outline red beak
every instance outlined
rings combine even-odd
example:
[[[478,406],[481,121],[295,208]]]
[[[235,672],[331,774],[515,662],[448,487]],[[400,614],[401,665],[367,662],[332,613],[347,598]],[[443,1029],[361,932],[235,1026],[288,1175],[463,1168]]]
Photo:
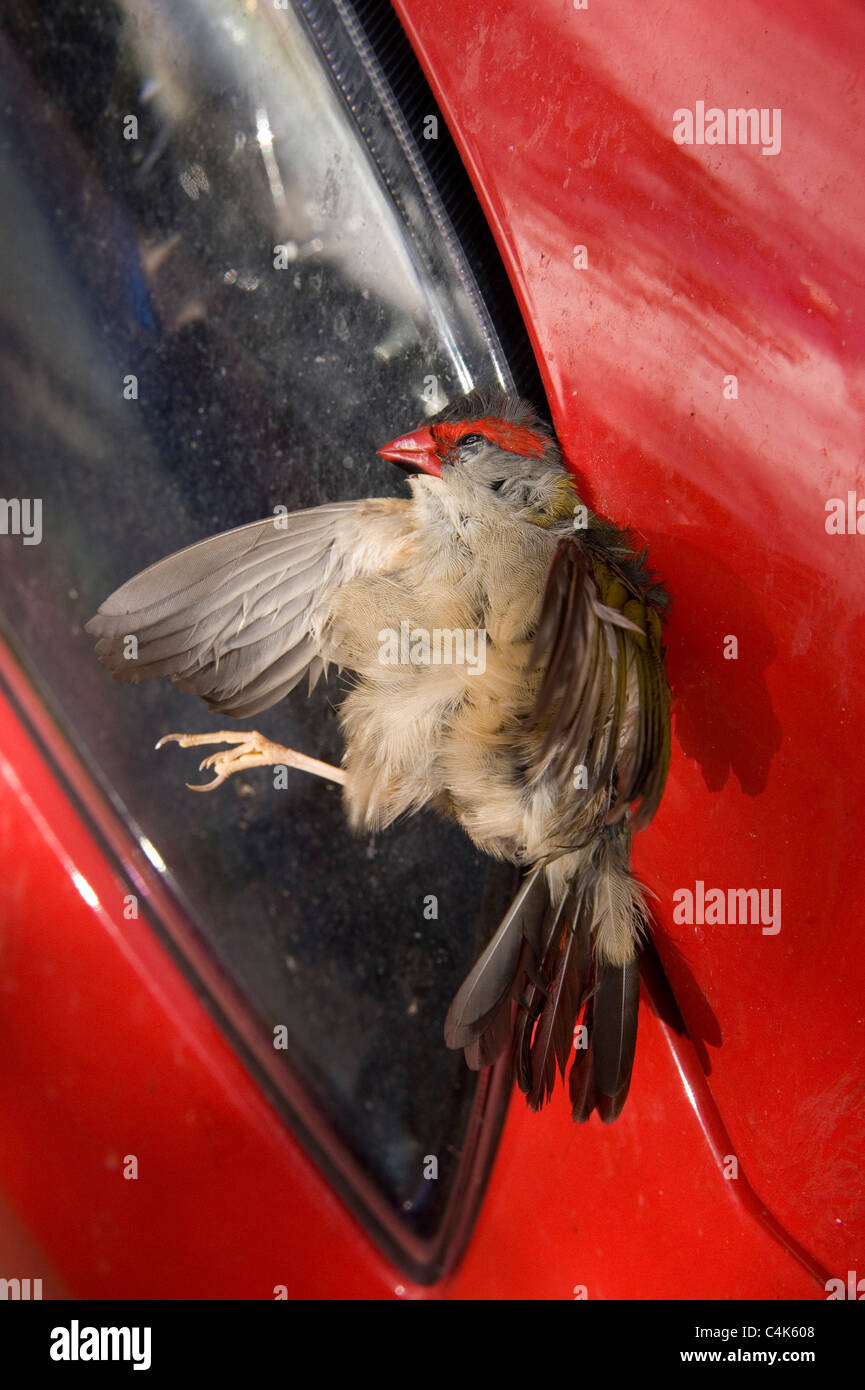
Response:
[[[412,471],[419,470],[441,478],[441,463],[438,453],[438,446],[429,428],[422,427],[414,432],[395,439],[377,451],[380,456]]]

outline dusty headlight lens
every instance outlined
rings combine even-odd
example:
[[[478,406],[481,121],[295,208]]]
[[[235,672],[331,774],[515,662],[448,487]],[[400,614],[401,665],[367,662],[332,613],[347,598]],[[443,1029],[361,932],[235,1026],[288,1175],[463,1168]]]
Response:
[[[495,1129],[489,1077],[478,1081],[443,1044],[441,1028],[448,1002],[505,902],[511,878],[475,853],[464,835],[426,815],[368,841],[349,838],[337,792],[297,776],[279,793],[265,773],[192,805],[178,760],[151,752],[155,737],[172,729],[215,727],[205,710],[167,685],[114,687],[97,667],[82,626],[108,592],[141,567],[197,539],[284,507],[404,490],[399,475],[374,454],[379,445],[476,382],[511,382],[505,357],[471,271],[417,150],[422,133],[407,126],[356,14],[347,4],[300,0],[283,10],[261,0],[93,0],[87,7],[42,5],[0,19],[0,61],[7,98],[0,180],[4,264],[17,267],[2,296],[4,423],[2,493],[42,499],[42,544],[0,547],[0,621],[35,683],[137,839],[142,866],[171,884],[179,914],[162,923],[311,1150],[388,1251],[418,1278],[431,1278],[448,1261],[466,1221],[462,1190],[487,1157]],[[307,703],[300,692],[265,718],[269,735],[332,762],[340,760],[333,683]],[[274,1049],[274,1030],[285,1027],[289,1046]]]

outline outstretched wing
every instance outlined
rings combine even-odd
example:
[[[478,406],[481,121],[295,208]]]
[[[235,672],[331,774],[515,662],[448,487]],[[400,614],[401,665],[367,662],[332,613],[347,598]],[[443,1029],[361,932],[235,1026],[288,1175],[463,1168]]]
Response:
[[[404,502],[363,502],[323,506],[291,514],[280,514],[207,539],[159,561],[121,586],[102,605],[86,629],[98,637],[97,656],[118,680],[134,682],[166,675],[182,689],[198,695],[216,712],[243,719],[261,712],[287,695],[308,671],[312,687],[323,669],[321,638],[332,591],[346,578],[387,561],[389,550],[404,539]]]
[[[580,787],[574,802],[575,813],[601,793],[609,795],[608,823],[620,820],[630,805],[640,802],[632,821],[637,830],[650,822],[663,794],[670,757],[669,690],[666,680],[657,587],[652,585],[635,556],[629,557],[632,574],[608,555],[602,556],[571,536],[560,540],[551,564],[530,660],[543,671],[532,723],[544,733],[533,776],[572,780],[575,768],[585,768],[584,787]]]

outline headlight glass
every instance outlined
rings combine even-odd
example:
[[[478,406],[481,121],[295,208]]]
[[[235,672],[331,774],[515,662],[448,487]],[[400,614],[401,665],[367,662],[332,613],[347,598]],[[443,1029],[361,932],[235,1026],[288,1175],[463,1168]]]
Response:
[[[457,830],[425,814],[369,840],[348,835],[337,790],[298,774],[279,792],[267,774],[237,778],[202,804],[183,788],[185,764],[151,746],[164,731],[218,727],[205,710],[167,684],[115,687],[97,666],[83,624],[106,595],[134,572],[177,548],[284,507],[404,491],[400,476],[374,454],[377,446],[478,381],[512,383],[497,333],[419,151],[426,131],[406,123],[356,13],[346,4],[239,0],[93,0],[87,5],[30,2],[0,20],[5,135],[0,147],[4,279],[0,299],[5,350],[0,361],[3,414],[2,495],[42,501],[40,544],[1,543],[1,618],[7,639],[179,906],[176,921],[155,921],[198,975],[193,944],[204,942],[215,967],[205,982],[210,1001],[303,1140],[386,1249],[416,1278],[431,1278],[446,1264],[465,1223],[462,1189],[486,1158],[495,1124],[488,1077],[479,1083],[441,1041],[446,1005],[506,901],[511,874],[486,862]],[[340,758],[334,678],[307,703],[300,692],[256,722],[272,738],[332,762]],[[281,1025],[289,1045],[272,1046]]]

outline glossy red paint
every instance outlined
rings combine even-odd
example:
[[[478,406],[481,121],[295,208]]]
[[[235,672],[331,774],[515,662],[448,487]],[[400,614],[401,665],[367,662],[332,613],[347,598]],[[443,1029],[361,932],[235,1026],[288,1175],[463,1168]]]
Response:
[[[676,599],[668,640],[676,739],[670,786],[656,823],[637,843],[637,866],[661,898],[659,948],[688,1022],[712,1044],[710,1085],[738,1155],[774,1216],[834,1270],[863,1264],[861,999],[865,946],[858,920],[865,882],[862,853],[865,612],[862,600],[865,536],[827,534],[827,502],[865,491],[862,364],[865,347],[863,116],[857,93],[865,24],[861,6],[838,0],[828,7],[735,0],[722,8],[675,0],[661,12],[634,2],[577,9],[570,0],[482,0],[468,8],[436,0],[395,0],[489,216],[535,343],[558,433],[593,502],[645,538]],[[679,145],[673,140],[674,112],[697,104],[782,110],[781,152],[764,156],[757,145]],[[712,887],[781,890],[781,930],[675,922],[673,893]],[[561,1172],[564,1189],[580,1188],[583,1220],[600,1195],[582,1160],[593,1137],[552,1137],[534,1172]],[[609,1198],[614,1222],[629,1201],[618,1125],[606,1153],[623,1180]],[[649,1102],[638,1075],[624,1133]],[[520,1142],[542,1146],[545,1120]],[[729,636],[738,639],[738,660],[724,659]],[[729,1218],[719,1196],[715,1234]],[[522,1240],[511,1261],[533,1257]],[[664,1163],[676,1164],[663,1134]]]
[[[302,1153],[145,921],[122,915],[126,891],[9,704],[0,697],[0,1112],[0,1186],[78,1297],[270,1297],[279,1283],[294,1297],[575,1297],[644,1297],[823,1297],[823,1278],[862,1264],[858,1034],[863,948],[854,919],[864,871],[853,827],[862,813],[862,538],[825,534],[825,500],[861,486],[863,313],[861,130],[850,67],[862,49],[862,12],[732,3],[722,13],[674,0],[662,16],[635,3],[577,11],[568,0],[538,4],[399,0],[399,9],[449,118],[498,237],[537,347],[558,429],[597,506],[643,531],[677,599],[669,636],[678,738],[666,802],[638,846],[639,869],[661,897],[659,948],[711,1072],[644,1007],[632,1095],[617,1125],[572,1127],[561,1090],[540,1117],[514,1103],[481,1217],[460,1270],[432,1292],[410,1286],[382,1259]],[[784,148],[775,158],[751,148],[675,146],[671,112],[700,100],[783,108]],[[782,888],[782,932],[673,924],[672,893],[696,883]],[[5,652],[3,672],[80,789],[84,777]],[[138,1154],[143,1179],[125,1182],[121,1164]],[[739,636],[739,661],[722,659],[725,635]],[[737,400],[721,395],[727,374],[739,379]],[[587,246],[588,269],[573,268],[575,245]],[[728,1154],[740,1158],[739,1178],[723,1177]]]

